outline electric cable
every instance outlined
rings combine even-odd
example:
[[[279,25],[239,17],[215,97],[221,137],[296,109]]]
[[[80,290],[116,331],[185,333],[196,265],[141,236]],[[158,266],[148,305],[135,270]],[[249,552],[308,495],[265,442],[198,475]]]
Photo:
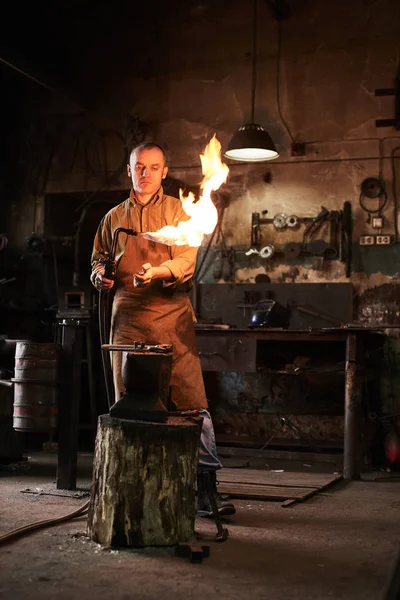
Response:
[[[222,248],[221,253],[221,273],[223,270],[224,260],[226,257],[229,267],[229,276],[231,281],[235,280],[234,279],[234,275],[235,251],[232,246],[228,247],[226,243],[224,233],[222,229],[222,221],[218,232],[217,243],[221,238],[221,244]]]
[[[85,206],[89,205],[94,197],[101,192],[109,188],[111,182],[107,179],[100,187],[90,193],[88,197],[74,210],[77,212],[84,208]],[[120,177],[125,169],[126,161],[125,157],[124,160],[120,165],[117,170],[113,171],[113,179],[116,180]],[[112,131],[114,133],[122,139],[122,136],[116,132]]]
[[[111,324],[110,326],[111,318],[110,311],[112,304],[111,299],[113,291],[100,289],[99,294],[98,314],[100,341],[101,346],[109,343]],[[115,260],[118,237],[120,233],[125,233],[128,235],[137,235],[136,230],[119,227],[114,231],[111,248],[109,255],[101,251],[101,253],[108,257],[103,260],[104,266],[104,276],[109,279],[115,280],[115,275],[116,265]],[[109,409],[113,403],[113,395],[114,389],[112,377],[111,362],[109,350],[101,348],[102,361]]]
[[[72,512],[60,517],[35,522],[12,530],[0,536],[0,545],[7,543],[18,537],[26,534],[32,531],[51,526],[82,516],[87,512],[91,501],[87,501],[84,505]]]
[[[209,253],[210,248],[215,236],[217,230],[217,226],[211,235],[209,240],[200,265],[194,277],[194,278],[197,283],[200,279],[201,270],[202,270],[204,264]]]
[[[273,440],[282,428],[282,426],[278,427],[280,428],[275,428],[270,436],[267,440],[261,447],[257,449],[258,453],[266,449],[267,447]],[[232,466],[229,468],[246,468],[257,458],[263,458],[255,456],[238,465]]]
[[[359,199],[359,203],[362,209],[370,215],[375,214],[376,214],[380,215],[382,211],[386,205],[388,201],[388,197],[387,193],[385,189],[383,189],[383,190],[379,196],[378,205],[378,207],[374,209],[369,208],[366,206],[364,201],[365,195],[362,191],[360,194]],[[382,203],[381,199],[383,195],[383,201]]]
[[[382,138],[379,138],[379,179],[383,181],[383,159],[389,157],[384,157],[383,154],[383,145],[384,141],[389,140],[395,140],[393,139],[399,140],[400,136],[386,136]]]
[[[293,143],[295,143],[295,140],[284,117],[282,113],[280,102],[280,67],[281,57],[282,35],[282,22],[280,19],[278,22],[278,44],[277,57],[276,80],[276,84],[277,102],[278,112],[282,122],[284,125]]]
[[[76,287],[79,285],[80,275],[80,237],[83,224],[89,207],[88,203],[82,210],[79,220],[77,224],[76,230],[74,238],[74,258],[73,281],[73,286]]]
[[[257,44],[257,14],[258,0],[254,0],[253,7],[253,39],[252,62],[252,77],[251,100],[251,123],[254,123],[255,102],[256,86],[257,81],[256,66]]]
[[[219,216],[217,224],[209,240],[201,262],[194,277],[194,279],[197,283],[200,279],[200,274],[204,275],[204,272],[202,273],[203,266],[209,253],[210,248],[218,230],[218,235],[217,240],[218,240],[221,229],[225,211],[225,207],[223,207]]]
[[[94,175],[99,172],[103,172],[106,178],[106,184],[108,184],[107,177],[110,172],[117,176],[117,177],[124,172],[128,161],[127,152],[123,136],[117,131],[113,129],[99,129],[91,133],[85,143],[84,152],[85,165],[88,172]],[[106,139],[111,137],[114,136],[118,141],[122,150],[122,160],[115,170],[110,171],[108,163]],[[91,144],[93,147],[93,156],[98,164],[99,169],[96,169],[92,162],[92,159],[90,154]]]

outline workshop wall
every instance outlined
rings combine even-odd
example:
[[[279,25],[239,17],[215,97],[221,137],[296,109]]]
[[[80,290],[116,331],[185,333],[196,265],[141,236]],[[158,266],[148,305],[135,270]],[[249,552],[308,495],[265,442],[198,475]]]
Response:
[[[222,257],[222,270],[211,267],[224,249],[219,239],[203,268],[202,281],[254,282],[257,275],[266,272],[272,281],[345,281],[344,265],[339,260],[326,260],[316,268],[311,256],[288,259],[282,252],[288,242],[301,242],[303,230],[277,230],[270,224],[261,227],[262,243],[274,245],[277,254],[267,262],[256,255],[246,256],[251,241],[251,214],[268,210],[268,217],[280,214],[315,217],[324,205],[329,210],[342,210],[345,200],[352,204],[354,221],[352,281],[360,298],[357,316],[364,321],[396,322],[400,314],[394,305],[384,317],[382,301],[399,276],[399,244],[388,247],[359,247],[360,235],[373,233],[368,216],[359,206],[360,185],[366,177],[384,177],[389,199],[382,213],[385,222],[381,232],[394,236],[394,206],[393,173],[399,172],[399,161],[390,156],[400,141],[395,128],[376,128],[375,119],[394,116],[393,98],[374,96],[375,88],[393,87],[396,70],[400,8],[395,0],[323,3],[310,0],[292,3],[292,15],[282,23],[279,88],[280,106],[277,101],[278,24],[265,2],[259,2],[256,119],[266,127],[275,141],[281,156],[275,161],[258,165],[229,164],[231,173],[223,189],[225,209],[222,227],[224,243],[236,251]],[[57,136],[45,193],[128,188],[129,182],[124,172],[124,142],[142,133],[167,147],[172,178],[193,186],[201,181],[199,155],[215,132],[224,149],[234,131],[250,117],[252,10],[240,1],[215,3],[175,3],[154,27],[151,48],[147,47],[135,70],[136,55],[121,56],[114,50],[116,62],[133,65],[131,72],[118,68],[119,80],[102,92],[100,109],[90,115],[69,108],[69,115],[36,118],[43,157],[44,145]],[[32,200],[24,196],[13,210],[13,238],[19,244],[32,227],[27,217]],[[291,156],[291,138],[305,144],[305,156]],[[45,115],[54,99],[37,90]],[[363,302],[364,291],[385,284],[385,294],[368,294],[368,300]],[[82,57],[78,77],[87,71],[93,52]],[[325,225],[313,239],[328,239],[328,229]],[[368,206],[375,210],[376,200],[368,200]],[[278,110],[288,124],[288,132]],[[146,73],[139,78],[135,71]],[[117,110],[124,118],[116,118]]]
[[[359,236],[374,234],[368,214],[359,206],[360,185],[368,177],[382,177],[389,198],[381,214],[385,222],[379,233],[391,236],[391,241],[396,242],[397,198],[400,176],[400,135],[394,127],[376,128],[375,119],[394,117],[394,98],[375,96],[375,89],[394,87],[399,51],[400,3],[396,0],[338,0],[329,3],[316,0],[292,0],[290,17],[282,22],[282,39],[277,80],[279,26],[266,2],[259,2],[256,105],[255,119],[268,129],[281,156],[271,163],[245,165],[228,162],[231,173],[216,200],[224,207],[221,229],[204,260],[200,280],[209,283],[221,282],[254,283],[257,276],[267,275],[271,282],[353,282],[356,295],[356,319],[363,323],[399,323],[398,289],[400,256],[400,245],[360,247]],[[82,193],[87,196],[95,191],[122,191],[130,186],[124,170],[126,143],[150,138],[166,147],[170,168],[169,191],[180,183],[195,187],[201,180],[199,155],[215,132],[224,149],[235,130],[250,118],[252,43],[252,6],[239,0],[213,2],[172,2],[158,10],[147,33],[139,30],[130,44],[134,15],[118,16],[119,36],[112,34],[111,43],[99,53],[101,35],[92,40],[91,51],[71,56],[71,72],[75,71],[75,82],[84,82],[84,96],[96,101],[91,112],[57,101],[44,90],[34,89],[37,109],[32,135],[39,149],[42,188],[32,196],[26,193],[13,200],[10,213],[10,238],[15,247],[21,247],[32,230],[51,232],[52,223],[45,221],[45,204],[61,194]],[[315,217],[323,207],[342,212],[345,201],[350,202],[354,213],[351,277],[346,277],[344,263],[336,259],[315,260],[313,255],[285,258],[284,249],[289,242],[302,242],[303,228],[278,230],[271,223],[261,226],[262,245],[274,245],[275,255],[267,261],[255,253],[248,255],[251,243],[251,214],[267,211],[268,218],[280,214]],[[384,378],[385,410],[391,413],[400,384],[396,369],[400,362],[400,343],[392,333],[389,343],[392,367]],[[326,222],[314,237],[329,242],[329,228]],[[303,156],[291,154],[292,140],[304,144]],[[202,261],[210,239],[206,237],[198,257]],[[76,225],[76,215],[69,214],[71,237]],[[95,228],[94,216],[88,211],[89,233]],[[97,20],[112,25],[98,10]],[[373,211],[378,203],[372,199],[367,202]]]

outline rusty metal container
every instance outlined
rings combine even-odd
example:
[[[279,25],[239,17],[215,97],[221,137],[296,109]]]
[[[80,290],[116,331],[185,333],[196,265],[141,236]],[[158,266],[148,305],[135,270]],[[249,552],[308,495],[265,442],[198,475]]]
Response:
[[[16,431],[48,432],[54,430],[57,425],[57,418],[58,374],[60,358],[60,345],[49,343],[38,343],[23,341],[17,343],[15,355],[14,386],[14,399],[13,426]]]

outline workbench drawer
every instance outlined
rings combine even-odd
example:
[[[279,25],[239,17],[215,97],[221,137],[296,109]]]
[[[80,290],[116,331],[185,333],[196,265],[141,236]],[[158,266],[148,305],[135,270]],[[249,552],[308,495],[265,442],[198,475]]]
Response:
[[[203,336],[197,336],[197,344],[200,357],[202,370],[207,371],[232,372],[256,372],[256,340],[236,337],[231,339],[225,337]]]

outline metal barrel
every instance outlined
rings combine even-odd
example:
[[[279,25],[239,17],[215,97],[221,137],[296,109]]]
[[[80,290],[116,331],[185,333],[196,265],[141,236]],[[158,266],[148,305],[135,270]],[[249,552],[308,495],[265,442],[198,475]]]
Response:
[[[0,459],[19,459],[22,451],[22,438],[18,433],[13,430],[13,387],[11,383],[9,386],[0,385]]]
[[[60,358],[60,347],[56,344],[21,341],[16,344],[14,379],[14,395],[13,426],[16,431],[48,432],[53,430],[57,427],[58,401],[58,373]]]
[[[0,335],[0,365],[1,367],[11,371],[14,369],[15,362],[15,358],[16,346],[18,342],[23,341],[27,341],[20,339],[10,339]]]

